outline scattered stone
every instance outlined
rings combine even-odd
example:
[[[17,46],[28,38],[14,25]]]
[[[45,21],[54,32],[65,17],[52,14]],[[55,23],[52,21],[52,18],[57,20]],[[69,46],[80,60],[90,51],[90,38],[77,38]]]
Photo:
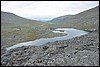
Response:
[[[32,47],[32,46],[21,47],[13,49],[6,51],[5,50],[3,54],[2,52],[1,59],[1,66],[99,66],[99,42],[98,38],[99,40],[99,35],[96,33],[89,33],[89,34],[78,37],[77,37],[70,39],[61,41],[51,42],[48,43],[39,47],[40,46],[35,47],[37,46]]]
[[[64,44],[64,47],[68,47],[68,44]]]
[[[43,51],[47,50],[49,47],[47,46],[43,46]]]

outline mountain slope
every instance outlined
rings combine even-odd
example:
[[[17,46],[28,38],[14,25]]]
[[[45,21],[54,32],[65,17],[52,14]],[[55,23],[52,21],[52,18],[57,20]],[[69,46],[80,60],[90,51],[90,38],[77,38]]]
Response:
[[[34,25],[43,24],[48,24],[46,23],[45,23],[37,21],[24,18],[16,15],[12,13],[4,12],[1,11],[1,18],[2,22],[1,20],[1,26],[8,25],[6,26],[11,25],[18,25],[23,24],[34,23]]]
[[[57,27],[72,27],[85,30],[90,29],[94,29],[98,30],[99,26],[99,6],[96,7],[91,9],[90,9],[75,15],[70,17],[71,18],[67,18],[63,20],[63,21],[56,24],[57,25],[59,26]]]
[[[64,15],[66,16],[61,16],[53,19],[47,22],[61,22],[66,19],[71,17],[73,15]]]
[[[52,35],[52,33],[49,29],[49,27],[52,25],[50,23],[42,22],[28,19],[18,16],[12,13],[6,12],[1,12],[1,47],[5,47],[4,48],[18,43],[27,41],[31,41],[32,39],[32,41],[36,39],[38,39],[42,37],[51,37],[55,35]],[[47,34],[51,33],[51,36]]]

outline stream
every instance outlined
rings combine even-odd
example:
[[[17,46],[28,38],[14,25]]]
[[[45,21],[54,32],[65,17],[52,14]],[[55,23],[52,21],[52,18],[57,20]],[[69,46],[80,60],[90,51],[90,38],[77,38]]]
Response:
[[[54,30],[51,32],[58,33],[64,33],[68,35],[56,37],[50,38],[42,38],[32,41],[25,42],[13,45],[13,46],[6,48],[6,50],[8,50],[19,47],[25,46],[29,46],[30,45],[31,46],[36,45],[34,46],[39,46],[45,44],[49,42],[59,41],[60,40],[64,40],[71,39],[71,38],[83,35],[88,34],[88,32],[82,30],[78,30],[73,28],[58,28]]]

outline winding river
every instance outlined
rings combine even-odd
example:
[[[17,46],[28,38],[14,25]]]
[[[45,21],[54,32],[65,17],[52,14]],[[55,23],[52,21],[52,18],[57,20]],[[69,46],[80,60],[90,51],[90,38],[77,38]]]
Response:
[[[48,38],[41,38],[33,41],[25,42],[13,45],[13,46],[6,48],[8,50],[15,48],[25,46],[27,46],[32,45],[30,46],[35,45],[37,46],[45,44],[49,42],[52,42],[60,40],[64,40],[71,39],[71,38],[83,35],[87,34],[88,32],[80,30],[79,30],[72,28],[58,28],[54,30],[51,32],[58,33],[64,33],[68,35],[58,37]]]

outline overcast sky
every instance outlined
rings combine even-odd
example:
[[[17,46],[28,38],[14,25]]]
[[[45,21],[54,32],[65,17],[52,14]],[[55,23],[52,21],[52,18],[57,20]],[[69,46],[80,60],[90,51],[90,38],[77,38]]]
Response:
[[[46,20],[44,21],[52,19],[59,16],[68,15],[73,15],[89,9],[95,7],[99,5],[99,1],[1,1],[1,11],[10,12],[23,17],[31,19],[40,20]]]

